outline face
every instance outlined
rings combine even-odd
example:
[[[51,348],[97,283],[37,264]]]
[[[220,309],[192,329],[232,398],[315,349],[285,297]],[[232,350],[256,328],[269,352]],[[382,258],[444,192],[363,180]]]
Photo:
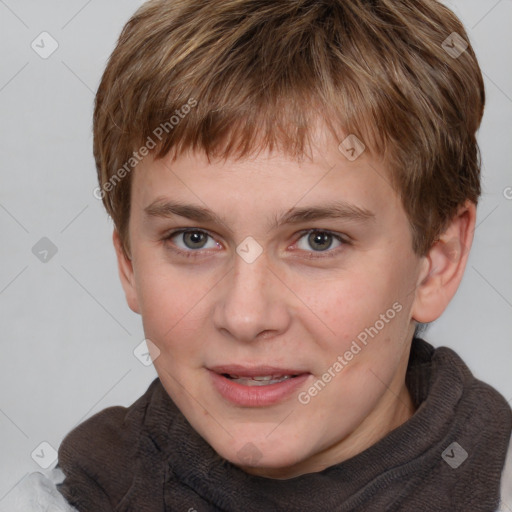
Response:
[[[365,151],[354,161],[347,160],[333,140],[314,150],[313,158],[298,162],[276,151],[241,160],[209,161],[201,152],[182,155],[176,161],[147,158],[139,164],[133,177],[129,232],[131,261],[119,256],[129,305],[142,315],[145,335],[158,349],[154,364],[164,388],[196,431],[223,457],[248,472],[274,478],[286,478],[323,469],[361,452],[411,416],[413,408],[404,380],[414,324],[410,318],[423,261],[413,253],[410,226],[399,199],[389,184],[388,171]]]

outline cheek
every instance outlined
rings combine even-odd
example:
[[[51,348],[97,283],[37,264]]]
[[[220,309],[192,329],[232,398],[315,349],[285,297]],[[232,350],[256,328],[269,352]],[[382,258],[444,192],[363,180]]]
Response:
[[[160,349],[161,359],[155,362],[177,372],[184,368],[183,361],[199,365],[208,324],[211,320],[211,299],[216,292],[215,287],[219,282],[218,273],[214,271],[200,272],[196,269],[188,269],[184,266],[174,266],[162,259],[155,258],[149,253],[147,259],[139,258],[138,263],[138,275],[137,284],[139,301],[145,336],[153,342]]]
[[[396,352],[399,348],[409,325],[408,314],[412,297],[407,291],[406,282],[400,273],[370,273],[366,270],[361,272],[351,272],[328,281],[311,283],[309,287],[304,286],[297,293],[302,293],[308,308],[304,309],[302,318],[307,319],[308,329],[331,359],[348,351],[347,357],[363,361],[370,356],[388,357],[387,352]],[[357,345],[362,348],[359,352]]]
[[[176,333],[187,323],[193,321],[194,306],[198,301],[199,291],[197,285],[191,286],[189,282],[183,278],[177,270],[173,270],[169,265],[163,265],[153,262],[140,260],[138,268],[137,290],[145,334],[150,339],[154,338],[158,345],[167,345],[169,341],[176,338]]]
[[[385,286],[363,273],[348,272],[337,276],[332,276],[323,281],[315,280],[304,282],[296,287],[297,295],[304,298],[303,305],[313,313],[317,313],[317,323],[322,323],[334,335],[353,334],[355,329],[364,327],[366,322],[374,317],[387,303],[387,298],[388,291]]]

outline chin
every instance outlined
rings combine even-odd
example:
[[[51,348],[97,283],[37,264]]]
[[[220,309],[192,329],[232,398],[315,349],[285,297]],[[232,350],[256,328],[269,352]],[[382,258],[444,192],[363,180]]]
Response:
[[[287,474],[303,460],[299,448],[304,448],[303,443],[299,446],[288,445],[284,447],[281,440],[271,442],[263,436],[260,439],[248,437],[242,440],[239,436],[230,447],[225,447],[217,453],[221,456],[248,473],[257,474],[263,476],[267,474]]]
[[[261,460],[259,464],[254,464],[250,465],[241,463],[238,461],[233,461],[233,464],[237,466],[246,473],[257,476],[275,479],[288,479],[296,477],[311,471],[308,471],[302,463],[295,457],[290,459],[291,463],[287,463],[278,457],[273,456],[270,460]]]

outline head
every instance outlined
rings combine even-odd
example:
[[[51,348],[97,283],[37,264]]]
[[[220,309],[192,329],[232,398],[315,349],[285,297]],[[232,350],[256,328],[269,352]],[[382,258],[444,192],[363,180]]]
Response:
[[[112,217],[121,280],[131,309],[142,315],[145,334],[158,351],[154,363],[163,385],[191,424],[219,454],[249,472],[281,479],[321,469],[357,454],[410,416],[414,409],[404,382],[410,345],[416,326],[438,319],[455,293],[462,277],[475,225],[475,208],[480,193],[478,148],[475,137],[484,107],[483,79],[465,31],[453,13],[437,1],[291,1],[281,2],[153,0],[143,5],[126,25],[107,66],[97,94],[94,118],[94,151],[100,184],[96,191]],[[459,56],[446,50],[459,44]]]

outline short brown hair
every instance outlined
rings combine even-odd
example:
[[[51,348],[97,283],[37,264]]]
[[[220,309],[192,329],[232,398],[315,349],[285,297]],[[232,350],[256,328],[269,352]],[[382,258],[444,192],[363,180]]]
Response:
[[[423,255],[466,199],[476,203],[480,194],[480,157],[476,137],[485,102],[484,84],[478,63],[463,26],[454,13],[436,0],[151,0],[143,5],[125,25],[105,70],[96,97],[94,116],[94,154],[103,201],[122,239],[126,244],[130,205],[131,168],[137,163],[133,153],[138,148],[153,148],[155,129],[161,127],[154,155],[159,159],[173,151],[173,159],[186,150],[204,150],[208,156],[242,157],[259,150],[279,148],[297,159],[307,154],[316,120],[320,120],[339,141],[342,134],[353,134],[362,140],[371,154],[379,155],[389,166],[393,187],[399,194],[411,226],[415,253]],[[460,56],[447,51],[458,47]]]

